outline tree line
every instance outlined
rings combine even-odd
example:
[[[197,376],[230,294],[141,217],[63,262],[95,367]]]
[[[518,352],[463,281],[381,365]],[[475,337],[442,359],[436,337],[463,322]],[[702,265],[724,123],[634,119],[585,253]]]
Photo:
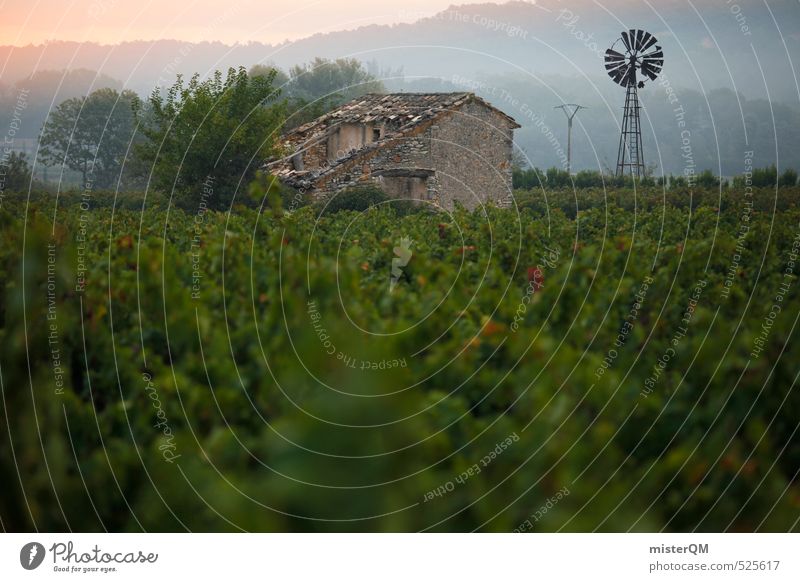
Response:
[[[755,168],[747,175],[734,176],[729,179],[718,176],[708,169],[690,176],[682,175],[668,175],[660,176],[646,175],[636,180],[637,186],[648,187],[665,187],[669,189],[685,189],[694,187],[706,189],[724,187],[740,188],[745,186],[760,187],[789,187],[798,185],[798,173],[792,168],[779,171],[775,165],[764,168]],[[583,188],[632,188],[635,182],[630,175],[618,176],[594,170],[583,170],[572,174],[560,168],[552,167],[544,170],[537,168],[526,168],[514,165],[512,179],[514,189],[528,190],[540,188],[556,189]]]
[[[243,67],[215,73],[205,80],[196,75],[187,80],[179,76],[173,85],[164,89],[158,87],[144,100],[132,91],[103,88],[84,96],[65,99],[48,115],[39,137],[39,164],[78,174],[82,190],[134,191],[150,188],[170,194],[174,202],[185,207],[195,204],[204,184],[213,184],[213,196],[209,196],[209,207],[228,208],[235,193],[246,189],[265,159],[277,153],[280,133],[287,128],[302,124],[355,97],[370,92],[385,92],[384,86],[355,59],[317,60],[293,67],[286,73],[271,65],[259,65],[247,70]],[[3,161],[6,190],[23,190],[31,181],[30,163],[25,155],[14,152]]]

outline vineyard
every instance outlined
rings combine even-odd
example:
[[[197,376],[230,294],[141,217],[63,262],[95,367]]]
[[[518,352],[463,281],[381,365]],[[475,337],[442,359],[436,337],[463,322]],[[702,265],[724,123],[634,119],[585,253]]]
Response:
[[[325,212],[272,199],[228,212],[213,212],[199,193],[194,211],[147,199],[119,201],[98,196],[2,200],[0,208],[0,388],[0,474],[5,475],[1,502],[5,530],[76,531],[687,531],[797,531],[800,517],[800,462],[797,319],[800,314],[800,193],[799,189],[652,190],[517,191],[515,208],[444,212],[376,205],[365,211]]]

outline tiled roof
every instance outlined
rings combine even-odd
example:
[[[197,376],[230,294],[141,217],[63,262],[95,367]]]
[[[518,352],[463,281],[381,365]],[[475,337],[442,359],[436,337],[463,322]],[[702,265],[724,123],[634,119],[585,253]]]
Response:
[[[283,137],[287,142],[302,143],[311,143],[319,140],[326,128],[341,124],[362,124],[375,123],[388,125],[387,132],[381,139],[336,161],[324,168],[308,171],[297,171],[293,169],[287,158],[268,164],[274,173],[291,185],[297,185],[317,178],[324,174],[334,171],[337,166],[368,151],[381,146],[383,142],[411,130],[419,124],[435,118],[444,112],[456,109],[468,101],[476,101],[494,110],[504,117],[515,127],[519,127],[515,120],[471,92],[457,92],[455,93],[417,93],[367,94],[357,98],[327,113],[312,121],[294,129]]]
[[[295,129],[290,134],[300,134],[312,132],[320,126],[338,123],[360,123],[387,122],[397,126],[403,126],[409,123],[416,123],[436,115],[442,111],[458,107],[471,97],[471,93],[418,93],[366,94],[347,103],[309,123]]]

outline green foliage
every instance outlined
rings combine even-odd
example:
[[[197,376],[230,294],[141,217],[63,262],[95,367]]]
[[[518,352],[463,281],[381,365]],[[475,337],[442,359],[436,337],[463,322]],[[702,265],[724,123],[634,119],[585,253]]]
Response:
[[[384,203],[389,199],[380,188],[370,185],[347,188],[334,194],[331,198],[320,204],[320,210],[329,213],[333,213],[343,210],[364,211],[371,207]]]
[[[536,168],[521,169],[515,166],[512,175],[512,181],[515,189],[529,190],[536,188],[556,189],[577,188],[590,188],[613,187],[620,188],[633,186],[633,180],[630,175],[622,176],[607,175],[593,170],[582,170],[572,175],[565,170],[554,167],[543,170]],[[638,186],[651,186],[656,183],[650,176],[644,176],[637,181]]]
[[[537,168],[524,169],[515,165],[512,176],[514,189],[528,190],[539,188],[555,189],[574,188],[633,188],[633,179],[629,176],[614,176],[591,170],[582,170],[571,176],[564,170],[552,167],[544,171]],[[706,169],[690,178],[683,176],[645,176],[636,181],[636,186],[643,187],[660,186],[669,190],[684,190],[690,187],[705,190],[729,186],[728,182],[715,175],[711,170]],[[750,185],[757,187],[794,187],[798,180],[796,170],[786,169],[779,179],[777,170],[774,165],[768,168],[754,169],[750,177]],[[735,188],[743,188],[746,184],[745,176],[735,176],[732,181]]]
[[[715,176],[711,170],[706,169],[697,175],[694,180],[695,185],[700,188],[710,189],[719,187],[720,183],[720,179],[716,176]]]
[[[3,154],[3,158],[0,162],[0,195],[6,192],[21,192],[28,189],[31,184],[31,169],[29,165],[25,154],[16,152],[11,152],[8,154]]]
[[[273,84],[278,87],[286,101],[287,109],[285,128],[290,129],[313,120],[341,104],[368,93],[381,93],[386,91],[384,85],[357,60],[342,58],[333,61],[317,57],[312,62],[292,67],[288,74],[272,65],[254,65],[249,72],[250,77],[274,77]]]
[[[99,72],[82,68],[65,70],[39,70],[27,77],[18,79],[12,87],[6,87],[0,81],[0,126],[8,127],[21,98],[24,102],[24,114],[15,138],[35,138],[39,136],[44,123],[53,110],[53,105],[72,98],[82,98],[98,88],[110,88],[122,92],[122,83],[119,81]]]
[[[545,216],[557,209],[570,219],[574,219],[580,212],[593,209],[603,210],[611,205],[632,213],[639,211],[655,213],[663,212],[664,207],[695,211],[700,208],[706,207],[725,212],[742,206],[742,193],[734,189],[712,189],[680,188],[674,186],[666,190],[661,187],[635,188],[587,188],[579,190],[564,189],[544,192],[540,189],[518,190],[514,192],[514,200],[517,207],[528,211],[537,216]],[[798,188],[782,188],[776,193],[774,188],[754,188],[753,206],[756,211],[763,212],[771,212],[774,208],[780,211],[787,211],[798,207]]]
[[[747,206],[740,191],[587,190],[578,207],[572,191],[518,193],[519,212],[507,209],[400,215],[386,205],[320,216],[310,207],[286,211],[264,175],[252,190],[260,208],[199,215],[172,209],[114,210],[95,199],[88,214],[73,200],[60,201],[54,229],[52,199],[7,201],[0,210],[0,407],[0,473],[5,483],[0,508],[4,528],[13,531],[151,531],[216,530],[287,531],[510,531],[522,524],[565,486],[571,492],[533,524],[534,531],[721,531],[784,531],[798,527],[800,446],[796,433],[800,391],[793,388],[800,351],[794,320],[800,308],[800,286],[792,278],[763,342],[757,344],[792,260],[800,219],[797,188],[755,190],[745,238],[739,239]],[[399,358],[407,365],[384,369],[362,369],[362,362],[383,363]],[[479,463],[513,434],[518,438],[486,466]],[[413,254],[394,275],[402,239]],[[425,500],[429,492],[449,483],[448,493]],[[85,287],[75,289],[80,264],[85,267]],[[477,463],[481,472],[455,481]],[[320,326],[335,349],[331,355],[319,331]]]
[[[333,61],[317,57],[312,62],[291,67],[285,93],[289,100],[290,112],[287,118],[287,127],[291,128],[312,120],[332,109],[359,96],[369,93],[382,93],[386,91],[383,83],[368,72],[358,60],[341,58]]]
[[[750,175],[745,175],[735,176],[733,180],[733,186],[737,188],[742,188],[748,186],[759,188],[792,187],[796,186],[798,181],[798,176],[796,171],[791,168],[786,169],[783,173],[779,174],[778,170],[774,164],[768,167],[753,169]]]
[[[210,208],[228,209],[238,191],[244,191],[262,162],[274,153],[285,109],[277,100],[279,93],[274,86],[274,71],[265,75],[249,76],[244,68],[229,69],[225,79],[218,70],[212,78],[202,81],[197,74],[186,85],[181,77],[164,95],[157,89],[150,97],[145,108],[140,112],[146,141],[138,146],[136,151],[152,174],[152,186],[172,196],[180,207],[197,209],[202,197]],[[208,184],[214,184],[210,192]]]
[[[752,185],[756,187],[766,187],[775,186],[777,182],[778,176],[777,168],[773,165],[766,168],[757,168],[752,171]]]
[[[382,92],[385,90],[382,83],[371,75],[358,60],[342,58],[333,61],[317,57],[312,62],[292,67],[289,72],[290,78],[290,95],[307,102],[311,102],[321,99],[336,100],[343,103],[366,93]]]
[[[797,185],[798,181],[798,173],[793,169],[789,168],[784,171],[781,175],[777,184],[781,187],[792,187]]]
[[[271,79],[272,84],[276,89],[281,91],[281,94],[285,96],[287,92],[289,80],[289,76],[282,70],[276,66],[269,64],[259,64],[251,67],[248,72],[248,75],[252,77],[261,77],[265,79]]]
[[[383,190],[372,184],[366,184],[345,189],[333,194],[330,198],[316,204],[316,209],[319,214],[330,214],[346,210],[351,211],[362,212],[374,207],[383,206],[391,208],[396,215],[400,216],[428,210],[426,206],[411,200],[390,200]]]
[[[525,169],[515,166],[512,171],[512,176],[513,188],[518,189],[530,190],[530,189],[542,187],[546,178],[539,169],[533,168],[527,168]]]
[[[74,97],[62,102],[49,116],[43,127],[40,139],[42,161],[47,165],[68,168],[81,174],[83,188],[115,188],[121,178],[124,161],[135,131],[135,118],[134,111],[139,102],[135,93],[126,89],[120,93],[113,89],[105,88],[92,93],[87,97]]]

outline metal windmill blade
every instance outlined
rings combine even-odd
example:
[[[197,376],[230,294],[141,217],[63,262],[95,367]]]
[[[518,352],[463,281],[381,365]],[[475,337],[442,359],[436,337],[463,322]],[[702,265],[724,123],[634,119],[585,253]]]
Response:
[[[651,34],[645,31],[645,37],[643,41],[642,45],[639,52],[644,52],[650,49],[658,40]]]
[[[658,65],[659,67],[663,65],[663,52],[660,47],[656,47],[656,50],[652,51],[652,52],[641,55],[640,59],[641,58],[643,62],[649,62]]]
[[[656,39],[651,33],[640,29],[630,29],[622,32],[619,39],[605,52],[604,65],[607,73],[614,82],[626,88],[626,96],[618,152],[617,175],[623,175],[629,170],[632,176],[640,177],[646,173],[642,148],[640,108],[637,89],[644,87],[645,80],[655,80],[662,69],[664,61],[663,52]],[[625,50],[616,51],[614,47],[621,42]],[[637,79],[637,71],[642,73]]]
[[[606,68],[609,69],[611,64],[617,63],[620,64],[626,61],[626,56],[610,48],[605,51],[605,58]]]
[[[616,83],[623,84],[623,80],[626,76],[631,65],[628,57],[612,49],[608,49],[605,54],[605,67],[609,75]]]
[[[611,77],[619,69],[628,65],[630,63],[624,57],[619,59],[609,56],[607,51],[605,59],[605,67],[608,73]]]
[[[655,80],[661,68],[662,67],[643,61],[640,66],[641,72],[645,75],[651,80]]]
[[[628,52],[632,51],[632,44],[633,46],[632,40],[629,35],[629,32],[631,33],[635,32],[632,29],[631,31],[623,31],[621,34],[621,39],[625,47]]]
[[[654,80],[661,71],[663,64],[663,52],[660,47],[656,46],[656,50],[641,56],[640,70],[651,80]]]
[[[634,73],[634,67],[629,65],[619,71],[618,78],[618,83],[623,86],[628,86],[632,82],[632,78],[631,78]]]
[[[643,30],[636,30],[636,39],[635,44],[633,48],[635,52],[639,52],[641,49],[643,45],[643,40],[644,34],[645,34]]]

